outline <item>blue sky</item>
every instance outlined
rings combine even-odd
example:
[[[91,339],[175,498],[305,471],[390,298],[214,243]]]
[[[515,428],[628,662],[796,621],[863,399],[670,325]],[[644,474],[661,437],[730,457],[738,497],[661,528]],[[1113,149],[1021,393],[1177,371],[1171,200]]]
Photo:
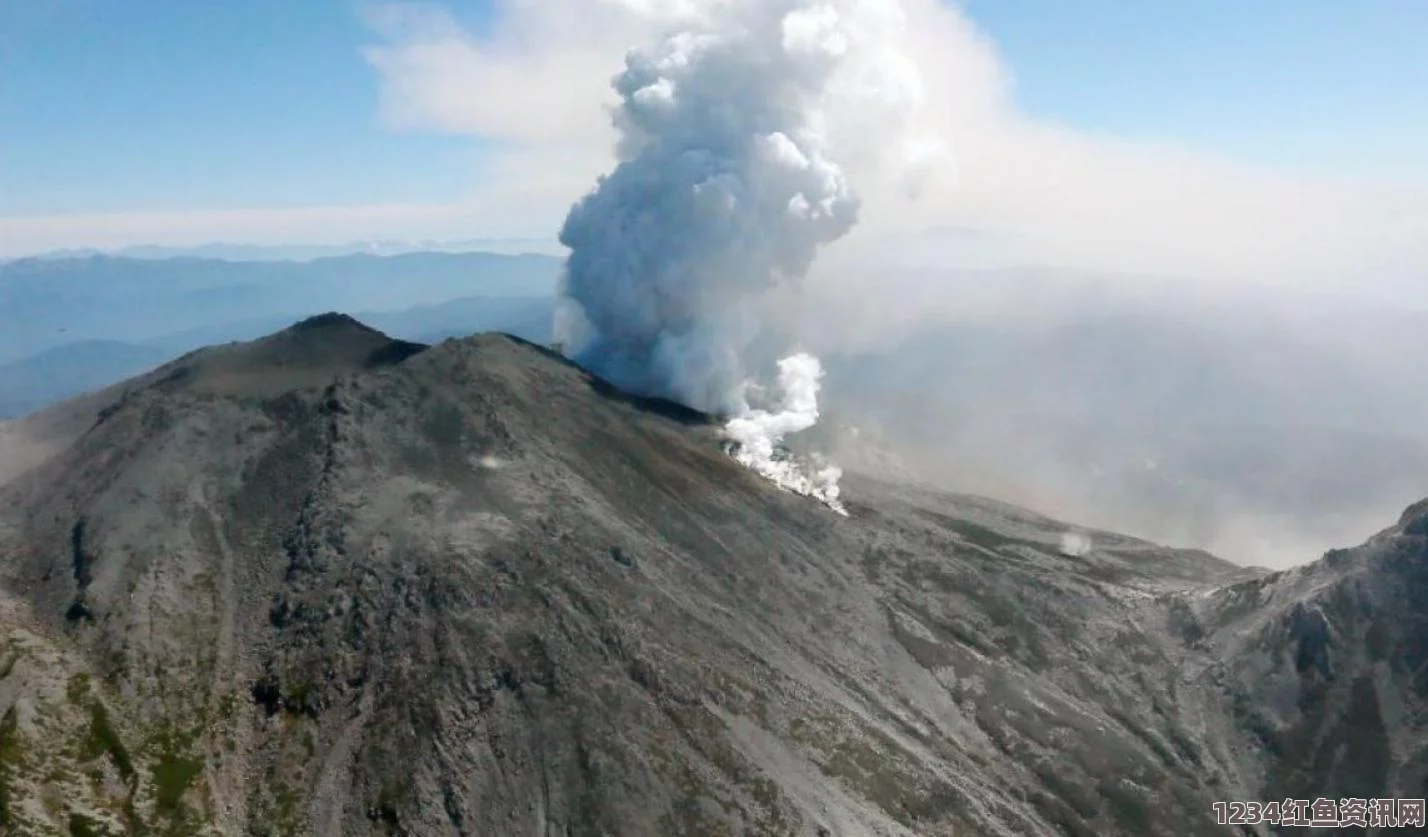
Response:
[[[391,131],[378,118],[376,75],[360,54],[376,37],[364,26],[360,4],[343,0],[0,0],[0,216],[452,201],[473,185],[455,172],[473,171],[482,151],[472,138]],[[1149,3],[1126,0],[970,0],[963,7],[993,40],[1017,79],[1016,100],[1026,112],[1095,133],[1179,142],[1238,159],[1316,175],[1380,179],[1427,178],[1428,3],[1421,0],[1158,0]],[[478,28],[490,13],[484,2],[452,4],[461,19]]]
[[[1094,0],[1019,2],[1012,0],[974,0],[963,5],[993,38],[1018,79],[1017,100],[1027,111],[1083,128],[1130,138],[1169,139],[1256,163],[1290,167],[1319,176],[1388,177],[1428,175],[1428,49],[1428,4],[1417,0]]]
[[[471,139],[391,133],[383,128],[377,116],[376,77],[359,52],[373,37],[363,24],[358,4],[337,0],[0,0],[0,215],[163,209],[266,207],[445,200],[454,196],[451,170],[470,166]]]

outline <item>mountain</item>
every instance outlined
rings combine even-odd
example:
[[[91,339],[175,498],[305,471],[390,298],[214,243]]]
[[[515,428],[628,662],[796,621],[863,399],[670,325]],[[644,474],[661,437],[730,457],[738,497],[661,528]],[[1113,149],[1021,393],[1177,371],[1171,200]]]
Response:
[[[553,338],[555,300],[553,296],[499,298],[467,297],[392,313],[375,313],[359,315],[362,322],[370,324],[388,334],[416,341],[433,343],[478,332],[498,330],[534,343],[549,344]]]
[[[1047,268],[969,270],[908,267],[877,274],[889,305],[867,306],[863,280],[824,275],[765,318],[770,352],[798,343],[823,359],[828,370],[825,406],[854,425],[881,428],[922,477],[950,490],[993,494],[1067,518],[1160,541],[1203,548],[1238,562],[1284,567],[1343,543],[1359,542],[1382,525],[1381,513],[1428,494],[1428,366],[1416,361],[1428,351],[1428,326],[1422,312],[1377,310],[1352,300],[1254,299],[1169,292],[1146,277],[1100,277]],[[0,366],[16,365],[0,382],[0,418],[22,414],[206,345],[257,338],[313,314],[338,307],[391,335],[423,343],[494,329],[542,343],[550,341],[552,298],[561,262],[546,256],[507,257],[484,253],[414,253],[395,257],[356,255],[300,263],[104,257],[25,261],[0,266]],[[926,230],[925,242],[1002,245],[975,230]],[[117,348],[114,358],[83,348],[101,341],[164,349],[166,355]],[[916,263],[920,246],[908,239],[897,250]],[[38,367],[46,384],[30,388]],[[129,353],[151,361],[119,363]],[[235,258],[256,254],[213,250]]]
[[[88,340],[63,345],[21,360],[0,364],[0,419],[24,414],[40,407],[98,389],[147,370],[172,357],[169,353],[159,348],[116,341]]]
[[[389,256],[351,255],[305,261],[228,261],[192,258],[155,260],[101,256],[69,259],[27,259],[0,265],[0,362],[12,361],[78,340],[111,340],[143,344],[181,330],[202,330],[242,321],[289,322],[336,307],[356,311],[392,311],[475,296],[501,298],[553,295],[561,261],[550,256],[422,252]]]
[[[849,518],[771,486],[726,456],[717,422],[671,403],[627,396],[548,350],[493,333],[429,346],[395,340],[342,315],[322,315],[255,342],[199,350],[138,378],[1,428],[0,513],[0,822],[16,833],[288,834],[1223,835],[1266,832],[1215,824],[1214,800],[1424,796],[1427,771],[1428,502],[1363,546],[1286,573],[1251,571],[1210,556],[1077,527],[992,500],[852,474],[844,482]]]
[[[292,245],[266,245],[217,242],[193,246],[138,245],[107,251],[90,248],[51,251],[37,255],[32,258],[50,260],[110,256],[132,259],[160,260],[182,258],[217,259],[227,261],[307,261],[320,258],[361,254],[379,256],[390,256],[419,252],[535,254],[556,254],[562,247],[553,240],[533,238],[516,239],[482,239],[414,242],[394,240],[363,241],[337,245],[296,244]]]
[[[18,417],[70,397],[108,386],[201,346],[254,339],[292,322],[290,317],[275,316],[244,319],[177,331],[138,344],[109,340],[78,340],[0,365],[0,419]],[[465,297],[399,311],[363,313],[361,318],[398,337],[431,343],[477,331],[500,330],[538,343],[550,343],[555,301],[550,297]]]
[[[400,338],[423,342],[439,342],[450,337],[488,330],[500,330],[535,342],[546,343],[550,342],[554,310],[554,297],[463,297],[396,311],[370,311],[357,315],[362,321]],[[166,334],[147,342],[176,354],[215,344],[252,340],[282,328],[293,320],[286,317],[274,316],[233,321]]]

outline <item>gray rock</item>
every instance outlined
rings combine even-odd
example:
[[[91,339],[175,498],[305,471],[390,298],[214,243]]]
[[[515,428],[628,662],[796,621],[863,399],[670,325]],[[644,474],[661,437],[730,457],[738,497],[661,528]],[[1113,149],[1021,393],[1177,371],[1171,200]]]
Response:
[[[774,488],[723,455],[717,424],[678,405],[623,395],[549,351],[501,334],[426,347],[392,341],[348,318],[326,315],[255,343],[203,350],[121,386],[0,429],[0,456],[42,436],[45,447],[0,470],[0,629],[0,831],[60,834],[75,815],[116,833],[536,835],[1181,835],[1242,833],[1214,823],[1214,800],[1425,795],[1428,678],[1428,544],[1419,510],[1360,548],[1273,576],[1107,532],[1088,532],[1089,552],[1064,555],[1066,525],[1002,503],[852,475],[845,482],[850,518]]]

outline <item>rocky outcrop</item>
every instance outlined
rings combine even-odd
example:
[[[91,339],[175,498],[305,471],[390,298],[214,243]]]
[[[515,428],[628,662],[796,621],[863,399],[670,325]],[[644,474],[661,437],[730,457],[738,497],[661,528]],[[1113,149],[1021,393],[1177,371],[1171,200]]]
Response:
[[[1212,801],[1294,795],[1422,795],[1425,559],[1421,509],[1364,547],[1276,576],[1105,532],[1087,532],[1087,549],[1062,549],[1069,526],[1004,504],[852,475],[845,483],[849,518],[768,485],[723,454],[717,425],[677,405],[627,397],[545,349],[495,334],[425,348],[393,342],[349,319],[330,315],[258,342],[202,351],[113,391],[107,403],[70,405],[89,416],[73,439],[0,487],[0,585],[14,606],[0,616],[13,647],[61,663],[0,665],[0,810],[14,833],[64,833],[75,816],[93,833],[360,834],[1180,835],[1233,833],[1215,822]]]

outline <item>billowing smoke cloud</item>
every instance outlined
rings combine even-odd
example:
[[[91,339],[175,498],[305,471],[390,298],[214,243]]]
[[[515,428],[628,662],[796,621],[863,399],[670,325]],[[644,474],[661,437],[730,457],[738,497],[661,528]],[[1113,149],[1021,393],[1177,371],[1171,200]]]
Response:
[[[755,307],[766,290],[804,277],[820,246],[842,237],[857,221],[859,202],[838,162],[827,107],[831,100],[867,97],[895,106],[915,98],[913,78],[885,47],[885,38],[901,19],[894,0],[711,0],[661,6],[671,30],[657,45],[631,51],[613,85],[621,100],[615,112],[618,164],[568,215],[559,238],[571,251],[562,284],[563,305],[555,329],[568,354],[628,390],[672,398],[699,409],[734,417],[728,427],[740,460],[785,486],[836,503],[836,469],[807,476],[777,454],[778,441],[815,423],[819,362],[805,355],[781,362],[782,409],[753,412],[746,398],[746,354],[760,330]]]
[[[867,88],[922,87],[910,124],[956,149],[956,162],[910,178],[880,157],[900,141],[895,95],[848,95],[854,80],[824,90],[825,159],[837,161],[860,198],[858,225],[819,255],[803,297],[777,290],[758,308],[766,331],[788,320],[788,342],[826,359],[829,375],[819,396],[825,425],[833,415],[876,431],[850,443],[825,433],[822,442],[842,466],[1008,500],[1083,525],[1209,550],[1237,561],[1281,567],[1360,540],[1391,522],[1397,509],[1428,494],[1428,430],[1412,418],[1425,414],[1421,310],[1428,267],[1428,188],[1403,174],[1378,182],[1256,166],[1188,145],[1090,132],[1028,112],[1017,99],[1015,73],[974,18],[948,0],[900,0],[908,21],[843,30],[855,43],[841,61],[842,79],[858,79],[857,62],[874,65]],[[375,4],[380,41],[365,53],[380,77],[383,117],[395,129],[476,135],[485,140],[471,214],[458,227],[524,237],[557,227],[575,195],[616,162],[609,108],[628,109],[607,82],[622,51],[677,30],[717,35],[732,13],[698,0],[493,0],[478,32],[431,4]],[[92,245],[99,218],[0,219],[0,239],[48,247]],[[124,236],[163,240],[188,226],[156,216]],[[919,86],[898,83],[880,51],[906,57],[920,71]],[[1301,303],[1322,312],[1285,331],[1286,308]],[[797,6],[768,0],[770,19]],[[1147,452],[1163,463],[1154,473],[1140,467]],[[287,236],[292,220],[283,215],[272,226]],[[741,81],[740,101],[760,79]]]
[[[779,361],[779,387],[784,399],[776,410],[751,410],[728,421],[726,430],[735,447],[735,459],[784,488],[819,499],[840,513],[846,514],[839,500],[841,469],[829,464],[815,461],[809,469],[782,455],[778,448],[785,437],[812,427],[818,420],[818,392],[822,371],[820,362],[811,355],[799,353]]]

